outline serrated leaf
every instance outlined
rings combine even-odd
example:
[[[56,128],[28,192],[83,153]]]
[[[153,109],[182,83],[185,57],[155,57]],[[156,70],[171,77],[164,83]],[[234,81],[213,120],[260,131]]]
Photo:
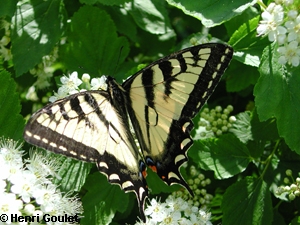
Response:
[[[245,179],[241,180],[234,184],[229,187],[226,191],[224,195],[222,205],[223,215],[223,219],[222,224],[227,225],[233,225],[231,224],[240,225],[265,225],[272,224],[273,214],[273,209],[271,200],[271,196],[267,184],[260,179],[255,180],[254,178],[250,177],[246,177]]]
[[[16,71],[16,76],[19,76],[26,72],[37,64],[41,62],[42,57],[50,53],[54,46],[58,41],[61,35],[63,22],[61,2],[60,0],[46,1],[34,0],[30,1],[24,0],[18,2],[16,12],[12,20],[12,50],[14,66]]]
[[[64,61],[68,69],[72,71],[88,72],[93,77],[98,77],[101,75],[108,75],[113,74],[117,66],[122,63],[128,54],[129,50],[129,45],[127,39],[124,37],[118,37],[117,35],[115,26],[109,15],[104,11],[92,6],[84,6],[79,9],[79,11],[75,13],[72,19],[70,31],[68,35],[68,43],[64,47]]]
[[[204,170],[213,170],[217,179],[223,179],[231,177],[245,170],[247,166],[251,160],[250,154],[248,150],[244,144],[237,139],[234,135],[230,134],[223,134],[220,138],[216,139],[207,139],[195,141],[191,149],[188,153],[189,157]]]
[[[300,68],[296,68],[292,70],[288,70],[283,66],[278,63],[279,54],[273,44],[272,46],[265,47],[259,69],[261,75],[254,89],[255,101],[260,121],[265,121],[273,117],[277,118],[277,124],[279,136],[284,138],[290,148],[300,154],[300,100],[300,91],[299,87],[300,79]]]
[[[153,34],[164,34],[169,33],[173,30],[170,23],[167,10],[166,9],[166,5],[164,1],[156,0],[134,0],[131,5],[127,5],[127,9],[128,13],[132,16],[136,23],[140,28]]]
[[[10,74],[6,71],[1,71],[0,74],[1,79],[0,98],[0,137],[4,137],[11,138],[15,140],[18,140],[22,138],[22,136],[24,125],[24,121],[23,117],[19,114],[21,110],[21,107],[19,99],[19,95],[16,91],[16,85],[14,81],[10,76]]]
[[[230,127],[230,132],[234,134],[241,142],[246,143],[248,143],[246,142],[253,139],[252,137],[250,119],[251,119],[250,116],[251,113],[248,111],[244,112],[243,112],[236,115],[236,120],[233,124],[231,129]]]
[[[242,0],[241,1],[235,0],[234,1],[230,0],[215,1],[215,0],[198,1],[182,0],[167,0],[168,3],[182,10],[186,14],[194,17],[202,21],[203,25],[207,27],[212,27],[220,24],[243,12],[245,10],[252,5],[256,3],[256,1]]]
[[[258,16],[254,18],[241,25],[231,37],[228,43],[229,45],[233,46],[235,51],[234,54],[234,58],[238,61],[242,62],[244,64],[249,65],[254,67],[258,67],[260,63],[260,60],[261,54],[265,46],[269,43],[268,39],[264,38],[266,39],[257,38],[257,34],[256,30],[260,19],[260,16]]]
[[[85,185],[87,192],[82,199],[84,211],[84,218],[81,219],[81,224],[83,225],[96,224],[103,225],[110,224],[117,210],[118,211],[122,212],[126,211],[128,203],[128,195],[123,192],[118,185],[109,184],[106,177],[100,173],[96,172],[88,177]]]
[[[61,162],[59,170],[57,174],[60,177],[55,179],[54,183],[58,185],[61,191],[66,192],[70,191],[74,191],[79,192],[84,184],[92,166],[92,164],[91,163],[87,163],[69,158],[65,156],[49,153],[53,156],[50,157],[55,157]]]

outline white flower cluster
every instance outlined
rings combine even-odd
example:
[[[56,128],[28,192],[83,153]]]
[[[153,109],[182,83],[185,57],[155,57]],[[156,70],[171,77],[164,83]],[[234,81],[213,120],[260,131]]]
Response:
[[[39,217],[39,222],[42,222],[43,215],[48,214],[52,216],[64,216],[65,214],[73,216],[82,214],[82,207],[77,198],[71,197],[67,194],[63,195],[59,190],[57,186],[52,183],[51,179],[58,169],[58,165],[41,154],[30,154],[30,159],[26,160],[24,164],[22,157],[23,152],[20,145],[14,141],[1,138],[0,141],[0,163],[1,167],[0,180],[0,215],[7,215],[8,220],[5,222],[0,222],[0,224],[17,224],[16,221],[11,221],[11,215],[22,216],[34,216]],[[26,225],[29,224],[41,224],[36,221],[32,222],[19,222],[18,224]],[[47,222],[47,224],[70,224],[72,223],[60,222]]]
[[[260,1],[257,2],[265,9],[261,16],[262,18],[258,27],[257,28],[257,32],[259,36],[267,35],[269,40],[269,41],[278,43],[278,51],[280,55],[279,62],[281,64],[288,64],[295,67],[299,66],[300,60],[300,50],[299,46],[300,38],[300,15],[298,11],[299,7],[294,4],[293,0],[275,0],[275,2],[270,3],[267,7]]]
[[[78,79],[78,74],[77,72],[73,72],[69,77],[64,76],[60,78],[60,80],[62,84],[59,88],[57,93],[54,93],[54,96],[51,96],[49,99],[50,102],[53,102],[59,99],[61,99],[73,94],[89,90],[107,90],[106,76],[103,76],[99,78],[93,78],[90,84],[90,75],[86,74],[86,73],[82,75],[82,79]],[[81,85],[85,87],[81,88]]]
[[[141,225],[145,224],[150,225],[156,225],[161,224],[168,225],[213,225],[210,221],[211,213],[207,212],[192,205],[185,201],[181,198],[176,198],[171,195],[170,194],[164,203],[161,203],[155,199],[152,199],[150,204],[145,210],[146,219],[146,223],[140,221],[134,224],[137,225]]]

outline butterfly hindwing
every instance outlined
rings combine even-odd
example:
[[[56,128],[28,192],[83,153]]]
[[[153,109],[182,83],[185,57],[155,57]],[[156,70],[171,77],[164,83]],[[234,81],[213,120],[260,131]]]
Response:
[[[205,44],[186,49],[172,54],[153,63],[140,71],[124,82],[123,87],[128,93],[131,107],[128,111],[132,121],[137,121],[135,128],[144,156],[148,165],[169,185],[176,183],[183,185],[191,192],[188,186],[179,172],[179,168],[187,159],[186,153],[193,142],[190,136],[190,132],[193,128],[193,124],[191,120],[204,104],[212,93],[229,63],[232,57],[233,51],[231,47],[221,44]]]

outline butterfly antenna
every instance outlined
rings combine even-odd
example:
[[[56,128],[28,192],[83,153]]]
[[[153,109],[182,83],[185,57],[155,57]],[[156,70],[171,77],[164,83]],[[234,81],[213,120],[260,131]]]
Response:
[[[121,46],[121,48],[120,48],[118,57],[117,62],[112,75],[114,78],[114,76],[116,73],[116,71],[119,65],[120,59],[122,52],[122,51],[124,47],[125,46]]]

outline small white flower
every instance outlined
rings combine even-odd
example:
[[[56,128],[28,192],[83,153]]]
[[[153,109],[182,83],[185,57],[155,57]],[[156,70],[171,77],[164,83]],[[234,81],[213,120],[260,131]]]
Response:
[[[24,208],[24,212],[28,215],[33,215],[33,214],[35,211],[35,206],[32,204],[26,204]]]
[[[20,208],[21,210],[23,206],[23,202],[22,201],[17,199],[15,194],[11,193],[0,193],[0,200],[1,198],[0,205],[0,215],[3,214],[10,215],[15,214],[16,214],[19,216],[21,215]],[[9,224],[13,221],[9,220],[12,218],[9,216],[8,216],[8,219],[7,224]]]
[[[78,73],[76,71],[72,73],[69,77],[69,78],[65,76],[61,77],[61,79],[60,80],[63,85],[68,91],[70,93],[74,91],[75,91],[79,92],[77,90],[79,85],[83,83],[82,82],[78,77]]]
[[[282,64],[286,64],[286,63],[290,64],[295,67],[299,65],[300,59],[300,50],[298,47],[298,42],[294,41],[293,41],[288,44],[288,45],[281,47],[279,47],[277,51],[282,55],[279,58],[279,63]]]
[[[288,31],[288,42],[295,41],[296,41],[300,40],[300,15],[299,15],[292,21],[287,21],[285,24],[286,27]]]
[[[20,173],[12,179],[11,180],[12,184],[11,191],[12,192],[21,196],[22,200],[26,203],[29,203],[33,192],[35,191],[35,186],[37,179],[35,175],[29,171],[27,170]]]
[[[56,186],[52,185],[48,185],[45,187],[42,186],[33,193],[34,198],[35,196],[36,202],[40,205],[47,205],[49,202],[50,204],[59,197],[58,196],[56,193]]]
[[[0,179],[0,193],[4,192],[7,184],[5,183],[7,182],[2,179]],[[1,165],[1,164],[0,163],[0,165]]]
[[[104,76],[99,77],[101,78],[93,78],[91,81],[91,90],[107,90],[107,88],[106,77]]]
[[[289,10],[287,14],[289,18],[294,19],[297,17],[298,13],[296,10],[290,10],[290,12]]]
[[[90,80],[90,75],[86,73],[85,72],[82,76],[82,81],[88,83]]]
[[[168,225],[179,225],[179,223],[181,219],[181,215],[180,211],[174,211],[172,212],[165,217],[162,222],[163,224]]]
[[[280,5],[276,5],[275,3],[271,3],[267,8],[262,14],[262,19],[257,29],[258,35],[258,36],[267,35],[270,41],[277,41],[278,38],[283,39],[282,35],[285,35],[286,31],[286,29],[282,26],[281,25],[283,22],[284,14],[283,7]]]
[[[54,92],[54,96],[52,96],[49,98],[49,102],[54,102],[60,99],[67,97],[69,94],[69,92],[67,88],[64,87],[66,86],[63,86],[59,88],[57,93]]]
[[[29,153],[30,157],[31,158],[26,160],[27,164],[26,163],[26,168],[30,171],[39,179],[38,181],[39,183],[48,184],[50,181],[46,178],[49,176],[55,177],[59,179],[61,178],[57,175],[57,171],[59,170],[59,164],[54,159],[47,157],[43,154],[30,151]]]
[[[159,222],[163,221],[163,220],[166,216],[167,215],[166,211],[165,204],[159,202],[155,199],[152,199],[150,204],[145,210],[145,215],[148,216],[148,215],[151,216],[152,220],[156,221],[154,222]]]
[[[204,223],[202,224],[208,225],[212,225],[212,223],[210,221],[211,217],[211,213],[209,212],[204,211],[206,210],[201,209],[199,210],[199,214],[200,220]]]

